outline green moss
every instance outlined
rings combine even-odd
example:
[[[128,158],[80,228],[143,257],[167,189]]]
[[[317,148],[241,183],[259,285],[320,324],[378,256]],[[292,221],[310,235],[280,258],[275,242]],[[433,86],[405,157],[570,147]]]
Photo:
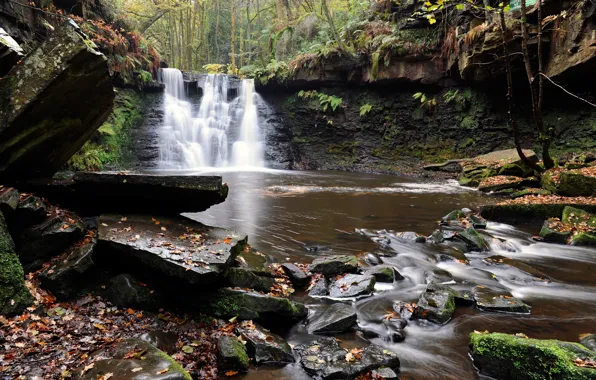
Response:
[[[327,149],[326,152],[330,154],[342,155],[343,154],[352,155],[355,153],[355,149],[361,145],[359,141],[345,141],[343,142],[330,144]]]
[[[482,373],[500,379],[558,379],[581,380],[596,379],[596,370],[574,365],[573,361],[578,358],[595,358],[595,354],[578,343],[563,342],[555,340],[540,340],[499,333],[471,333],[470,338],[470,346],[475,363]]]
[[[466,116],[464,116],[464,117],[460,123],[460,127],[464,129],[474,129],[478,128],[479,124],[475,117],[468,115]]]
[[[561,204],[502,204],[500,205],[486,205],[482,207],[481,215],[488,220],[517,222],[515,221],[543,220],[553,218],[560,218],[566,205],[582,209],[591,212],[596,212],[596,205],[583,205]]]
[[[187,380],[192,380],[192,378],[190,374],[176,361],[171,357],[164,352],[160,350],[156,350],[155,353],[156,355],[161,357],[171,363],[170,367],[168,372],[175,373],[183,374],[184,379]]]
[[[91,140],[86,143],[70,160],[67,165],[67,169],[75,171],[82,170],[100,170],[107,166],[117,169],[123,167],[126,153],[130,148],[131,143],[130,134],[130,130],[137,126],[143,120],[142,109],[142,99],[140,93],[132,89],[119,89],[116,95],[114,108],[107,120],[98,130]]]

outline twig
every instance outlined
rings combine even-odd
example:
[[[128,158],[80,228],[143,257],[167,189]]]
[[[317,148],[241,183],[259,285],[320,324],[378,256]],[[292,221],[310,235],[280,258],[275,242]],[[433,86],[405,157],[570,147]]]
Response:
[[[543,73],[539,73],[536,75],[541,75],[554,85],[569,95],[577,99],[586,103],[591,106],[596,108],[596,104],[592,103],[589,101],[580,97],[580,96],[574,94],[565,89],[564,87],[556,83],[550,78]]]
[[[70,17],[53,12],[45,11],[43,9],[36,7],[35,7],[12,0],[7,0],[10,2],[19,6],[29,8],[37,11],[55,16],[56,16],[62,17],[67,19]]]

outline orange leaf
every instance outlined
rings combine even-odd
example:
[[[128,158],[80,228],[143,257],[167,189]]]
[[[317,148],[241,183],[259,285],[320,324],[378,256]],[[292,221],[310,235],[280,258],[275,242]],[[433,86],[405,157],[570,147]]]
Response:
[[[238,371],[227,371],[226,373],[225,371],[225,376],[230,377],[235,375],[238,374]]]

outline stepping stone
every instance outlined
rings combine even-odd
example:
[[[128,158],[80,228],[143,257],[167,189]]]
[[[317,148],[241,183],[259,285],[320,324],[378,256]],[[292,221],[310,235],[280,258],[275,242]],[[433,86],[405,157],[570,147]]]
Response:
[[[509,313],[518,313],[529,314],[531,311],[531,307],[520,300],[514,297],[506,291],[499,291],[480,286],[476,286],[473,290],[473,294],[477,307],[482,310]]]
[[[233,371],[244,373],[248,371],[249,367],[249,357],[245,345],[235,337],[229,336],[223,336],[218,339],[217,346],[217,356],[218,370],[222,372]]]
[[[246,344],[249,355],[253,357],[257,365],[261,365],[282,366],[286,364],[295,362],[290,345],[281,337],[273,333],[268,330],[249,321],[245,321],[236,330],[244,339],[248,343]]]
[[[448,322],[451,318],[455,310],[455,299],[450,289],[443,287],[436,286],[435,284],[430,284],[420,296],[415,312],[415,316],[420,319],[425,319],[437,323],[443,324]]]
[[[322,335],[329,334],[338,334],[349,330],[356,324],[357,318],[357,314],[354,308],[350,305],[339,303],[334,303],[328,307],[316,310],[312,316],[308,318],[308,323],[307,328],[309,333]]]
[[[357,271],[358,267],[358,262],[356,256],[346,255],[333,255],[331,256],[327,256],[316,258],[312,263],[310,267],[311,272],[316,273],[321,273],[326,276],[332,276],[345,273],[352,273]]]
[[[365,275],[348,274],[340,279],[333,282],[329,288],[329,296],[335,298],[358,297],[358,296],[369,295],[374,291],[375,279],[373,276]]]

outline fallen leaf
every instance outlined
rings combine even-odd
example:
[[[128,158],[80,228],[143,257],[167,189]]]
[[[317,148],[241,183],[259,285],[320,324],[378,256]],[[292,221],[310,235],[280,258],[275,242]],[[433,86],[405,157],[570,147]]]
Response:
[[[235,375],[238,374],[238,371],[227,371],[226,373],[225,371],[225,376],[230,377]]]
[[[133,372],[138,372],[142,370],[144,368],[140,367],[136,367],[138,368],[134,368],[130,371]]]
[[[157,375],[162,374],[163,374],[169,371],[169,367],[160,371],[156,372]]]

